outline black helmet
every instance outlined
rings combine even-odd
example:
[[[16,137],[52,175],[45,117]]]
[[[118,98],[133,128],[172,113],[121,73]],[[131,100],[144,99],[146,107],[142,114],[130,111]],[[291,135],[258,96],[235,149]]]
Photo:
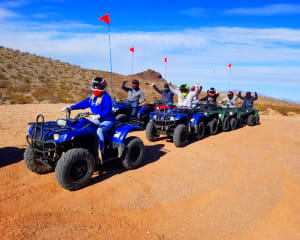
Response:
[[[247,91],[246,93],[246,97],[251,97],[251,92]]]
[[[139,81],[135,79],[132,81],[132,87],[139,87]]]

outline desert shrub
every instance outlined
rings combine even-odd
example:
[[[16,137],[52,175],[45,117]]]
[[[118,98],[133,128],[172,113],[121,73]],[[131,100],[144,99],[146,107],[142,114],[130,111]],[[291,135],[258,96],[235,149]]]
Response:
[[[0,88],[10,88],[11,86],[11,82],[8,80],[0,80]]]
[[[21,93],[15,93],[9,92],[9,94],[8,98],[10,101],[10,103],[15,104],[25,104],[32,103],[33,101],[33,99],[29,96],[27,96]]]

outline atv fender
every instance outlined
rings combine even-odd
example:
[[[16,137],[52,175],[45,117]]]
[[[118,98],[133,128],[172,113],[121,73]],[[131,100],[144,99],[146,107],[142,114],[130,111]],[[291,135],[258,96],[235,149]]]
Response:
[[[123,144],[129,132],[144,130],[142,128],[136,125],[132,125],[126,124],[120,126],[115,129],[115,132],[112,138],[112,142],[116,144]]]
[[[202,113],[196,113],[196,115],[195,113],[190,121],[190,124],[193,126],[197,126],[201,120],[202,120],[207,117]]]
[[[142,106],[144,107],[140,107],[138,111],[137,116],[138,118],[142,118],[141,117],[144,113],[148,113],[149,114],[151,109],[150,108],[149,106]]]

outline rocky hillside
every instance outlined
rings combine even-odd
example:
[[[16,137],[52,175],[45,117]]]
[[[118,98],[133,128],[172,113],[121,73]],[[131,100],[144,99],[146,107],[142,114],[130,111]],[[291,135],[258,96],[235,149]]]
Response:
[[[14,104],[19,103],[47,103],[70,102],[75,102],[85,98],[90,94],[90,86],[92,77],[96,76],[105,77],[108,81],[108,91],[110,91],[110,73],[103,71],[97,71],[83,68],[73,65],[48,58],[41,57],[31,54],[0,47],[0,103]],[[113,73],[114,88],[117,99],[122,99],[127,96],[125,92],[120,89],[121,83],[125,80],[129,81],[135,78],[140,80],[142,89],[144,90],[148,100],[153,101],[154,96],[158,97],[151,86],[152,82],[162,87],[164,81],[160,74],[151,70],[131,76],[126,76]]]
[[[97,71],[83,68],[56,60],[14,50],[6,48],[0,46],[0,104],[14,104],[37,103],[69,103],[78,101],[87,97],[90,93],[90,84],[92,77],[96,76],[105,77],[108,81],[108,92],[110,89],[110,73],[103,71]],[[124,99],[126,94],[120,87],[123,80],[131,81],[134,78],[140,80],[141,87],[145,92],[148,102],[152,102],[156,98],[160,98],[150,85],[154,82],[157,86],[163,87],[164,80],[160,74],[152,70],[127,76],[114,73],[113,75],[115,95],[117,99]],[[272,98],[260,97],[255,106],[266,113],[279,113],[285,115],[300,114],[300,104],[293,103],[277,100]]]

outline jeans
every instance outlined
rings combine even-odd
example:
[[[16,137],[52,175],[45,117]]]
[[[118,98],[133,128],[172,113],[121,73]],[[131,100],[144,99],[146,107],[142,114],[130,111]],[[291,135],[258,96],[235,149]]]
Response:
[[[123,102],[131,106],[132,109],[131,116],[135,116],[137,113],[138,101],[131,102],[131,101],[126,100]]]
[[[105,121],[101,122],[97,130],[97,135],[99,140],[100,148],[101,152],[104,148],[104,133],[105,133],[110,130],[113,125],[113,122],[111,121]]]

